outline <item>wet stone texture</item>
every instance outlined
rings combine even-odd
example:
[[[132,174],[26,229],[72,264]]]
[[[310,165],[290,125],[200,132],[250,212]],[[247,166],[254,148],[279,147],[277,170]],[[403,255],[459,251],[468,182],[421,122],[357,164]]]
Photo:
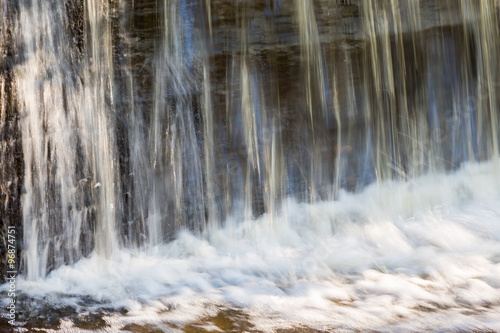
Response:
[[[15,244],[16,249],[15,270],[21,272],[20,264],[23,235],[21,212],[21,202],[23,175],[23,167],[22,145],[19,124],[19,115],[16,104],[15,79],[13,69],[17,60],[12,39],[12,22],[17,14],[16,2],[3,3],[0,6],[0,283],[5,281],[7,267],[8,236],[7,231],[9,226],[15,226]]]

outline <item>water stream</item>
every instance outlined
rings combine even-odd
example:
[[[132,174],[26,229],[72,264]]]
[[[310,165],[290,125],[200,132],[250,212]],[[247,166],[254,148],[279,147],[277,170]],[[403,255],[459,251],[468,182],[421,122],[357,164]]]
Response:
[[[455,331],[500,331],[500,166],[499,162],[500,52],[500,2],[492,0],[344,0],[340,1],[270,0],[242,1],[214,0],[15,0],[0,3],[0,179],[5,221],[14,221],[22,232],[18,282],[20,311],[16,322],[20,330],[37,328],[51,331],[210,332],[268,331],[289,329],[349,332],[373,330],[379,332],[436,330]]]

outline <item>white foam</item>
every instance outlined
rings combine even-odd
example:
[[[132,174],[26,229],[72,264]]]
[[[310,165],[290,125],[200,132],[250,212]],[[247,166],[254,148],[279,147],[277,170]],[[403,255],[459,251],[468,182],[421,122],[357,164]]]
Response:
[[[130,310],[126,316],[117,313],[108,317],[108,322],[118,328],[129,322],[161,323],[166,321],[180,325],[216,314],[220,306],[240,308],[249,315],[257,329],[265,330],[302,325],[328,330],[376,329],[380,331],[440,329],[445,330],[469,330],[475,328],[500,330],[500,191],[495,163],[467,165],[451,175],[429,175],[407,183],[391,182],[371,186],[360,194],[342,193],[338,201],[307,205],[289,200],[283,204],[281,216],[271,219],[265,215],[256,220],[214,231],[204,237],[197,237],[186,231],[180,233],[174,242],[160,246],[149,253],[137,253],[127,250],[117,251],[109,262],[94,255],[73,265],[59,268],[42,281],[19,280],[18,288],[27,294],[37,297],[52,295],[52,300],[76,305],[74,295],[83,295]]]

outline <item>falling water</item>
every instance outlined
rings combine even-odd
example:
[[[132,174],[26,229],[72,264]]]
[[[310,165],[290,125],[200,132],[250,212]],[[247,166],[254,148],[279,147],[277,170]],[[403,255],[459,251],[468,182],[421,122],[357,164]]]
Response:
[[[239,272],[231,278],[221,273],[221,286],[242,272],[255,270],[291,295],[302,295],[298,283],[329,279],[339,273],[361,277],[361,286],[343,288],[339,295],[328,288],[315,291],[324,298],[350,303],[358,289],[379,276],[368,270],[374,267],[386,273],[421,276],[428,266],[416,262],[430,260],[421,256],[396,259],[385,253],[380,266],[373,254],[353,251],[368,236],[365,246],[390,252],[419,233],[413,222],[429,228],[428,220],[466,237],[486,237],[492,251],[490,268],[498,271],[499,230],[489,214],[469,208],[464,217],[455,210],[466,204],[478,207],[499,196],[499,144],[500,34],[498,1],[367,0],[331,1],[119,0],[23,0],[0,3],[0,128],[3,136],[0,148],[1,184],[5,221],[21,220],[23,234],[22,261],[24,283],[36,295],[36,286],[79,269],[88,270],[98,259],[99,275],[125,271],[119,265],[151,265],[164,272],[156,258],[179,260],[179,268],[167,264],[172,275],[157,273],[147,282],[145,303],[171,293],[164,285],[179,286],[189,260],[195,260],[201,271],[216,275],[221,266],[202,263],[198,258],[229,260]],[[238,305],[237,297],[230,292],[219,300],[204,296],[205,287],[192,280],[203,302]],[[290,269],[273,257],[279,252],[297,264]],[[400,251],[421,254],[418,240]],[[456,215],[473,222],[457,226],[448,221]],[[114,306],[129,306],[131,298],[115,300]],[[316,319],[325,327],[337,327],[334,321]],[[264,263],[260,267],[246,251],[253,252]],[[440,206],[453,217],[440,212],[423,216]],[[385,248],[376,233],[388,233]],[[253,303],[241,301],[241,308],[255,309]],[[93,294],[91,289],[78,289],[74,294]],[[344,251],[349,260],[332,259]],[[488,285],[498,294],[498,286],[489,279]],[[485,185],[483,197],[476,184]],[[488,205],[495,217],[500,212]],[[219,282],[209,281],[216,291]],[[446,251],[456,251],[448,243]]]
[[[67,21],[66,14],[62,5],[44,6],[38,3],[21,3],[18,22],[16,28],[19,47],[23,51],[22,62],[15,69],[24,161],[24,191],[22,199],[22,214],[26,248],[24,252],[28,279],[35,279],[45,276],[48,270],[78,258],[81,250],[80,239],[86,232],[88,211],[83,203],[85,199],[80,195],[79,187],[81,183],[77,174],[77,148],[79,136],[75,132],[82,100],[80,95],[82,90],[81,79],[74,75],[67,75],[77,71],[72,62],[71,50],[67,50],[68,43],[64,31]]]

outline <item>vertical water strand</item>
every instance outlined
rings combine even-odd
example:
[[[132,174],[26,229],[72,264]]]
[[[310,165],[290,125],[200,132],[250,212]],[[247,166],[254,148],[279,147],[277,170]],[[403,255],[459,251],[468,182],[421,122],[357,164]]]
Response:
[[[216,171],[215,162],[214,114],[212,98],[212,91],[210,71],[210,56],[213,52],[212,35],[211,0],[205,0],[205,9],[206,21],[204,27],[208,26],[209,33],[202,34],[198,45],[202,51],[201,58],[203,69],[203,88],[201,102],[203,125],[204,165],[205,193],[207,216],[207,226],[213,229],[217,227],[220,220],[220,213],[218,209],[216,196],[218,191],[217,182],[218,176]]]
[[[23,149],[25,164],[25,193],[22,198],[24,229],[24,239],[27,245],[25,251],[28,279],[33,280],[45,275],[47,267],[47,245],[38,239],[48,239],[48,225],[46,209],[47,203],[45,192],[47,178],[45,172],[47,168],[43,140],[43,131],[40,127],[42,123],[37,100],[34,99],[38,93],[36,85],[37,76],[40,70],[35,57],[36,47],[36,31],[38,27],[30,25],[38,21],[29,10],[37,10],[37,3],[32,5],[24,3],[21,7],[19,25],[24,28],[20,36],[23,40],[25,47],[25,56],[28,60],[26,64],[30,63],[36,66],[26,67],[24,72],[33,74],[24,78],[18,82],[19,101],[25,99],[20,107],[27,115],[21,123],[23,138]],[[21,95],[27,95],[24,99]]]
[[[407,3],[407,11],[410,34],[410,46],[409,59],[404,63],[408,65],[405,69],[405,75],[410,78],[413,85],[412,90],[412,95],[410,100],[408,100],[409,89],[407,92],[407,101],[409,109],[408,120],[409,126],[407,134],[407,157],[408,169],[407,173],[409,178],[413,179],[422,173],[424,159],[423,155],[425,151],[423,146],[427,137],[420,135],[422,128],[419,109],[420,107],[421,98],[418,92],[418,81],[424,70],[420,57],[422,48],[422,38],[418,32],[422,30],[421,16],[420,9],[420,5],[418,1],[412,1]]]
[[[319,107],[321,112],[317,112],[326,118],[326,108],[325,85],[322,54],[321,53],[321,47],[316,19],[315,15],[313,2],[309,1],[296,0],[295,3],[299,27],[299,43],[301,50],[301,59],[305,72],[305,81],[306,85],[305,89],[307,106],[312,127],[314,124],[314,97],[319,96]],[[313,93],[316,88],[318,93]]]
[[[371,1],[364,1],[362,4],[363,12],[364,32],[367,37],[367,44],[368,51],[363,59],[364,67],[364,92],[365,98],[364,109],[367,126],[371,127],[372,122],[377,122],[379,115],[373,112],[372,104],[380,103],[378,97],[374,101],[371,92],[371,86],[370,77],[374,77],[371,79],[375,82],[374,89],[380,90],[379,85],[381,73],[378,64],[378,45],[376,40],[377,36],[376,23],[374,10]],[[371,153],[374,160],[374,168],[376,180],[379,181],[383,178],[382,162],[380,160],[381,156],[379,152],[381,151],[380,142],[380,138],[378,132],[375,130],[373,134],[374,137],[368,136],[367,148]]]
[[[371,118],[374,123],[376,169],[380,180],[390,178],[393,173],[394,167],[394,163],[393,159],[395,154],[393,142],[394,96],[393,71],[392,65],[393,65],[390,42],[390,32],[389,19],[391,14],[389,5],[387,0],[375,3],[370,1],[365,2],[365,19],[367,23],[369,50],[368,59],[371,69],[369,75],[369,80],[364,83],[373,89],[373,98],[369,104],[370,112],[373,116]]]
[[[150,142],[153,153],[151,163],[154,169],[152,206],[149,216],[156,218],[148,220],[150,238],[155,239],[156,235],[170,233],[181,227],[203,230],[205,226],[205,212],[203,186],[203,171],[198,143],[201,139],[201,114],[198,91],[202,85],[195,74],[195,63],[199,57],[194,48],[196,42],[193,30],[194,16],[198,7],[195,2],[190,0],[174,1],[166,0],[161,3],[161,14],[160,21],[161,37],[155,48],[155,67],[153,113],[150,136]]]
[[[448,77],[450,74],[450,62],[444,62],[445,57],[449,54],[446,47],[447,39],[442,25],[447,24],[445,16],[437,15],[438,26],[425,43],[428,51],[426,57],[429,65],[426,73],[427,101],[427,119],[427,130],[430,142],[428,147],[429,153],[428,157],[429,171],[434,172],[444,172],[446,169],[446,160],[443,151],[446,132],[445,126],[449,111],[449,101],[445,99],[450,87],[447,83]],[[438,4],[449,8],[449,4],[446,0]]]
[[[365,117],[373,124],[374,142],[373,144],[376,174],[378,179],[396,178],[408,180],[429,169],[428,161],[440,160],[442,154],[439,148],[432,143],[440,140],[429,141],[428,129],[428,118],[435,114],[428,101],[424,102],[425,90],[420,88],[420,79],[426,69],[423,60],[422,29],[420,21],[420,2],[403,2],[388,0],[376,3],[368,1],[364,2],[365,31],[368,37],[368,51],[365,57],[366,66],[364,84],[366,97],[365,107],[370,116]],[[439,136],[439,122],[436,118],[436,135]]]
[[[136,11],[135,7],[136,1],[120,0],[118,4],[120,34],[123,52],[119,69],[122,80],[117,81],[122,84],[122,91],[126,94],[121,99],[121,108],[124,115],[121,121],[125,123],[128,143],[128,165],[127,174],[123,175],[123,199],[125,208],[124,217],[126,221],[126,245],[131,246],[143,246],[146,242],[146,229],[145,222],[147,218],[149,199],[149,181],[151,177],[151,169],[149,165],[149,150],[147,146],[146,133],[147,126],[144,113],[145,106],[150,100],[141,96],[145,89],[142,85],[150,84],[150,78],[142,81],[135,76],[142,78],[147,75],[136,73],[144,70],[146,61],[142,59],[148,57],[152,42],[146,43],[143,39],[143,35],[149,36],[143,31],[144,27],[140,25],[142,17],[138,15],[148,11],[144,9]],[[136,20],[139,21],[139,27],[136,26]],[[143,66],[137,66],[139,62]],[[124,132],[119,134],[125,136]]]
[[[462,25],[462,31],[464,36],[463,45],[465,51],[465,65],[461,69],[461,74],[464,79],[463,95],[465,99],[465,104],[458,103],[456,107],[460,123],[457,129],[457,137],[462,139],[456,143],[459,150],[459,142],[463,145],[462,150],[465,156],[464,159],[470,161],[476,161],[477,143],[475,135],[475,113],[474,108],[476,105],[473,90],[474,83],[473,80],[475,70],[473,60],[474,55],[471,51],[473,48],[474,40],[470,30],[469,23],[471,13],[475,10],[470,0],[462,0],[460,4],[461,5]]]
[[[473,134],[475,132],[474,123],[474,102],[473,90],[475,77],[474,48],[474,38],[469,26],[470,24],[470,18],[476,16],[477,6],[468,6],[472,4],[461,0],[458,7],[460,20],[453,34],[458,34],[463,37],[459,39],[453,39],[453,43],[450,48],[459,48],[464,52],[458,52],[453,56],[448,61],[455,70],[449,76],[453,79],[452,86],[452,111],[447,122],[448,141],[452,144],[444,147],[445,159],[447,167],[458,167],[463,161],[476,161],[475,153],[477,146],[476,139]]]
[[[102,258],[109,258],[117,244],[116,234],[117,224],[117,200],[119,188],[118,177],[118,161],[116,157],[115,118],[115,109],[113,97],[114,80],[112,50],[113,52],[110,18],[112,14],[111,4],[107,1],[95,0],[85,0],[86,31],[85,43],[87,67],[84,74],[85,86],[85,105],[81,116],[82,130],[81,135],[85,137],[86,152],[89,159],[93,177],[92,182],[92,195],[96,205],[96,227],[95,231],[96,251]]]
[[[278,42],[277,29],[277,19],[281,14],[281,9],[276,7],[276,4],[266,3],[263,9],[262,20],[255,22],[257,35],[252,36],[263,40],[264,45],[261,50],[258,46],[254,58],[254,98],[256,102],[255,111],[258,128],[260,162],[259,185],[257,199],[263,202],[255,205],[258,214],[266,213],[269,218],[271,228],[276,228],[277,217],[283,204],[282,200],[285,194],[286,172],[282,135],[283,131],[283,123],[279,79],[279,54],[274,48]],[[262,15],[258,14],[251,17],[259,17]]]
[[[397,37],[398,32],[399,7],[394,8],[392,0],[384,3],[383,17],[380,34],[381,42],[381,47],[383,63],[381,64],[383,69],[383,83],[378,93],[382,108],[378,111],[385,116],[378,119],[384,119],[384,125],[378,127],[388,134],[384,141],[383,145],[385,146],[384,151],[386,155],[386,165],[382,166],[387,169],[386,173],[387,177],[396,178],[400,178],[404,174],[401,168],[398,134],[398,120],[399,116],[396,104],[395,76],[399,74],[397,66],[398,59],[393,56],[392,49],[392,39]],[[398,79],[404,79],[400,75]]]
[[[163,240],[162,219],[163,214],[166,214],[166,209],[162,210],[160,199],[163,195],[162,189],[166,187],[165,180],[161,179],[166,168],[166,160],[165,153],[169,148],[163,140],[166,129],[164,129],[164,114],[166,106],[166,92],[167,58],[170,51],[168,41],[170,22],[169,12],[171,11],[170,1],[165,0],[161,2],[157,9],[160,13],[160,21],[159,26],[161,39],[156,41],[155,50],[153,104],[153,114],[150,121],[149,146],[151,151],[149,168],[144,169],[149,170],[150,174],[147,178],[147,188],[150,189],[149,206],[147,215],[148,238],[150,246],[156,246]],[[140,169],[135,172],[145,172]],[[141,156],[139,151],[137,159]]]
[[[258,131],[258,126],[256,118],[257,108],[255,95],[259,93],[255,89],[254,85],[255,75],[250,67],[250,54],[248,53],[250,28],[249,15],[251,18],[251,11],[249,6],[241,6],[241,10],[240,17],[241,21],[240,70],[240,83],[241,105],[240,105],[242,121],[244,145],[246,149],[247,161],[244,167],[245,173],[244,191],[243,195],[244,199],[244,217],[245,221],[249,221],[253,216],[253,207],[254,197],[259,194],[254,192],[253,185],[259,182],[261,173],[260,166]]]
[[[24,62],[16,68],[18,103],[18,107],[22,116],[21,128],[25,166],[24,194],[22,200],[24,228],[25,256],[28,279],[34,280],[45,276],[48,271],[63,264],[70,263],[80,257],[80,235],[82,224],[86,219],[87,208],[84,202],[85,192],[77,178],[77,162],[75,154],[79,142],[74,134],[77,127],[77,117],[81,101],[81,82],[73,75],[72,50],[66,37],[67,18],[65,8],[56,1],[49,1],[42,4],[38,1],[22,1],[20,8],[19,21],[16,28],[19,46],[22,47]]]
[[[408,180],[408,165],[406,155],[410,147],[408,138],[410,138],[409,127],[408,93],[406,79],[406,59],[404,51],[403,36],[403,23],[402,12],[406,12],[407,5],[396,0],[391,0],[390,6],[393,17],[393,27],[395,43],[395,57],[396,67],[393,71],[391,78],[394,91],[394,110],[391,115],[393,144],[393,167],[401,179]],[[411,21],[411,18],[406,17],[405,22]]]
[[[283,193],[284,169],[282,165],[283,160],[280,131],[278,126],[279,120],[279,115],[272,118],[266,126],[266,134],[264,138],[264,148],[265,168],[266,172],[264,190],[264,200],[265,210],[270,217],[273,228],[279,212],[278,207]]]
[[[211,90],[209,69],[209,65],[206,59],[203,64],[203,96],[202,103],[204,127],[204,156],[205,168],[204,170],[206,182],[206,202],[208,219],[207,224],[211,227],[216,227],[220,219],[220,215],[217,208],[216,195],[216,182],[217,176],[215,166],[215,154],[214,131],[214,126],[213,111],[211,97]]]
[[[333,103],[332,101],[334,115],[337,126],[337,147],[335,161],[335,176],[333,186],[333,198],[337,197],[339,191],[341,186],[342,177],[341,162],[342,131],[341,112],[340,107],[339,94],[340,92],[338,75],[337,70],[334,65],[332,80],[332,88],[333,92],[332,95]]]
[[[378,161],[378,156],[375,144],[377,134],[374,130],[373,122],[376,122],[377,114],[373,113],[372,108],[373,94],[369,83],[371,74],[374,81],[379,79],[379,68],[374,66],[377,62],[377,44],[374,42],[376,37],[375,22],[373,17],[374,13],[371,7],[371,2],[360,1],[361,13],[361,31],[365,38],[365,50],[361,59],[362,69],[362,95],[362,105],[363,121],[364,139],[363,148],[364,152],[363,163],[363,177],[367,182],[380,181],[380,175]]]
[[[192,0],[185,0],[180,3],[180,15],[182,19],[183,41],[182,56],[175,60],[183,69],[185,81],[191,82],[187,94],[178,106],[176,111],[182,121],[180,125],[180,139],[183,150],[182,167],[186,175],[182,180],[184,189],[183,201],[184,225],[196,232],[200,232],[206,230],[206,218],[203,173],[202,153],[203,147],[201,143],[203,138],[203,114],[200,105],[200,91],[203,86],[203,76],[198,69],[200,65],[200,51],[196,49],[197,43],[197,37],[194,24],[195,18],[203,12],[200,8],[199,2]]]
[[[304,77],[304,87],[306,103],[306,110],[309,116],[310,133],[311,137],[308,149],[309,159],[309,168],[308,191],[309,201],[314,203],[319,193],[318,188],[325,181],[323,173],[322,152],[325,148],[323,140],[324,138],[325,125],[328,120],[325,81],[325,75],[323,59],[316,18],[314,10],[314,5],[312,1],[295,0],[295,11],[298,23],[299,33],[300,59]]]
[[[199,43],[197,40],[200,36],[196,34],[196,30],[194,24],[196,20],[195,18],[204,13],[203,9],[197,1],[190,0],[184,2],[181,7],[184,18],[183,24],[184,28],[184,53],[183,58],[188,58],[186,72],[193,82],[193,84],[188,98],[181,110],[185,115],[185,120],[184,127],[187,134],[186,141],[182,144],[188,147],[184,153],[183,167],[187,169],[189,176],[184,182],[184,186],[190,190],[185,193],[184,200],[188,202],[188,209],[185,216],[188,223],[188,227],[198,232],[206,230],[206,215],[204,181],[202,155],[203,148],[202,144],[203,136],[203,113],[200,106],[201,97],[200,91],[204,85],[203,80],[203,75],[199,75],[199,69],[201,58],[200,51],[195,48]]]
[[[176,140],[177,128],[175,122],[175,100],[170,102],[169,96],[175,95],[175,91],[168,91],[174,88],[174,84],[169,85],[169,79],[172,83],[181,78],[176,78],[180,73],[174,62],[180,57],[180,34],[177,30],[177,10],[175,1],[166,0],[159,2],[160,22],[159,20],[160,39],[156,41],[155,49],[153,113],[150,126],[149,143],[152,151],[150,166],[152,173],[148,181],[151,192],[147,222],[149,243],[152,247],[158,245],[163,241],[165,232],[164,226],[168,229],[170,223],[179,224],[180,217],[182,190],[182,166],[180,162],[182,157]],[[174,218],[167,221],[167,214]]]
[[[124,96],[126,112],[129,116],[128,122],[130,129],[128,132],[129,152],[130,154],[131,172],[126,179],[136,180],[135,175],[133,171],[138,169],[134,162],[143,162],[144,158],[140,155],[145,152],[144,142],[141,127],[140,114],[137,109],[135,103],[135,86],[134,77],[132,71],[132,61],[133,53],[130,33],[133,29],[133,16],[134,0],[131,1],[119,0],[118,4],[120,20],[119,24],[120,28],[120,33],[123,37],[124,51],[123,67],[126,97]],[[141,230],[141,226],[144,219],[144,197],[142,189],[144,185],[139,177],[139,181],[135,181],[126,188],[125,184],[123,189],[124,193],[123,198],[125,202],[129,201],[134,203],[127,206],[128,211],[123,213],[127,219],[127,227],[126,241],[128,246],[137,245],[141,243],[140,235],[144,234],[146,230]],[[136,191],[136,186],[139,186],[142,190]]]
[[[395,66],[393,70],[393,87],[395,94],[394,106],[395,110],[391,114],[393,143],[396,145],[392,164],[392,168],[396,175],[407,181],[412,179],[423,172],[422,168],[423,162],[419,154],[425,151],[422,147],[426,139],[419,135],[418,130],[426,130],[424,119],[419,119],[423,107],[419,103],[419,78],[425,69],[422,64],[422,31],[420,19],[420,5],[419,1],[403,2],[391,0],[392,32],[394,40]]]
[[[471,56],[470,71],[471,85],[476,85],[469,94],[471,95],[469,123],[471,137],[469,149],[474,159],[483,160],[492,158],[497,161],[498,151],[498,115],[498,101],[497,92],[500,86],[499,70],[497,61],[491,61],[498,56],[499,49],[498,34],[498,11],[494,2],[461,1],[465,29],[469,29]]]
[[[229,215],[235,211],[234,207],[237,200],[239,200],[238,196],[239,194],[236,189],[237,187],[241,187],[241,177],[237,177],[233,174],[238,171],[235,161],[230,158],[230,153],[228,152],[225,161],[225,170],[226,174],[223,178],[224,198],[224,214]],[[224,86],[226,91],[224,95],[225,115],[225,119],[227,119],[227,123],[225,136],[229,142],[228,147],[231,142],[230,139],[232,138],[234,126],[232,120],[232,110],[231,105],[232,99],[232,95],[229,90],[232,85],[233,80],[232,76],[233,76],[235,64],[234,57],[227,57],[229,58],[226,64],[225,73],[225,79]],[[229,44],[224,46],[229,50]],[[233,176],[233,181],[231,178]]]
[[[479,34],[483,38],[479,39],[480,43],[478,50],[480,54],[479,59],[479,79],[482,85],[480,88],[485,90],[480,91],[481,96],[487,96],[484,102],[484,107],[483,111],[488,119],[489,124],[488,137],[492,138],[489,149],[489,157],[498,163],[499,152],[498,143],[498,112],[499,104],[497,98],[497,91],[500,86],[499,82],[500,78],[499,71],[498,59],[500,48],[498,20],[496,6],[494,2],[489,1],[485,2],[480,2],[480,14],[481,22]]]
[[[283,198],[285,183],[285,164],[283,152],[281,121],[281,108],[279,98],[279,87],[275,86],[271,87],[266,87],[262,84],[260,93],[261,99],[261,106],[266,109],[262,110],[263,119],[262,132],[263,167],[264,169],[263,194],[265,211],[270,218],[272,227],[275,227],[275,222],[279,212],[279,205]],[[271,62],[269,65],[272,70],[269,74],[269,79],[267,83],[278,83],[275,63]],[[264,89],[268,88],[272,93],[270,98],[276,98],[270,105],[266,103]],[[267,109],[271,107],[271,111]]]
[[[244,176],[244,167],[247,163],[245,158],[248,154],[242,136],[243,131],[241,128],[241,87],[239,87],[241,80],[238,75],[238,71],[242,62],[237,61],[236,52],[229,40],[225,46],[227,54],[226,59],[224,90],[224,102],[225,108],[224,119],[226,124],[224,136],[223,140],[228,140],[223,145],[225,174],[223,177],[224,199],[224,213],[228,216],[227,227],[234,227],[236,221],[245,218],[245,205],[244,190],[246,178]],[[241,35],[241,31],[236,30],[230,31],[235,35],[231,38],[237,38]],[[241,27],[238,14],[239,7],[236,6],[235,19]]]

